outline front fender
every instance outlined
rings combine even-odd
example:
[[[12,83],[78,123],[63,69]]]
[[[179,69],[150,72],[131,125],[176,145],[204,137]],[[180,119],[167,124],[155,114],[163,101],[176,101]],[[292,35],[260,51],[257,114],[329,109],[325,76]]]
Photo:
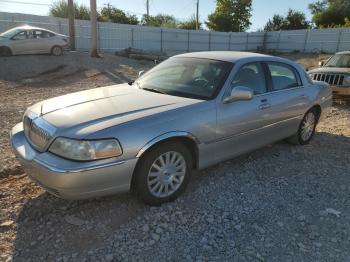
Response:
[[[145,144],[138,152],[136,156],[138,158],[142,156],[144,152],[145,152],[151,147],[157,143],[167,139],[172,138],[184,137],[188,138],[192,140],[197,144],[200,144],[200,142],[198,138],[197,138],[192,134],[188,132],[182,131],[171,131],[158,136],[154,138]]]

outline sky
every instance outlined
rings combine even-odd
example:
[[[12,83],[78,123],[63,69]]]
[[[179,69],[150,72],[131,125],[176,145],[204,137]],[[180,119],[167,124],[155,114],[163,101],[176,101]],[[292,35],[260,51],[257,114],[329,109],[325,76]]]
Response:
[[[308,19],[311,19],[311,15],[308,9],[308,4],[317,1],[315,0],[253,0],[253,10],[251,20],[252,24],[249,31],[255,31],[263,28],[267,21],[275,14],[280,14],[285,15],[290,7],[299,11],[303,11],[306,15]],[[188,18],[195,13],[195,4],[196,0],[150,0],[150,14],[153,15],[160,13],[164,13],[174,15],[177,19],[182,20]],[[33,14],[40,15],[48,15],[51,0],[0,0],[0,11],[5,12],[12,12]],[[118,8],[135,15],[140,16],[146,12],[146,0],[97,0],[97,4],[98,10],[109,3]],[[202,22],[206,20],[207,16],[215,10],[215,0],[199,0],[199,9],[200,19]],[[75,0],[75,2],[89,6],[90,0]]]

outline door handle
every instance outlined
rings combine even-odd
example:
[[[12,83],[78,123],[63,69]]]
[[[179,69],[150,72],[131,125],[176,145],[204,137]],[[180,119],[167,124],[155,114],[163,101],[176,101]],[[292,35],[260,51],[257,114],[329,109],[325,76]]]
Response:
[[[260,110],[263,110],[271,107],[272,106],[268,103],[263,103],[265,104],[261,104],[259,107]]]

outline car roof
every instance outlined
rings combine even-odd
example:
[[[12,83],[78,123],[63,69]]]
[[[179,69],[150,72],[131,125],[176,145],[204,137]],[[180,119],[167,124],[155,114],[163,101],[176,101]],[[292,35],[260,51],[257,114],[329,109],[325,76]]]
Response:
[[[231,62],[233,63],[237,61],[242,59],[253,58],[263,58],[261,57],[268,58],[275,58],[272,56],[249,52],[228,51],[205,51],[201,52],[194,52],[177,55],[174,57],[180,57],[197,58],[201,58],[217,60]]]
[[[12,28],[12,29],[25,30],[43,30],[51,32],[53,31],[47,29],[33,26],[27,25],[22,25],[24,26],[20,26]]]

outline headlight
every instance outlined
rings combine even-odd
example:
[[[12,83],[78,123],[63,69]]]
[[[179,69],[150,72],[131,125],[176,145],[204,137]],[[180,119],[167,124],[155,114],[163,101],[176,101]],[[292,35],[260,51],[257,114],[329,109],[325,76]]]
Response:
[[[60,137],[56,138],[52,145],[50,146],[49,151],[55,154],[69,159],[81,161],[85,161],[101,159],[120,156],[122,153],[122,149],[118,141],[114,139],[94,140],[77,140]]]

